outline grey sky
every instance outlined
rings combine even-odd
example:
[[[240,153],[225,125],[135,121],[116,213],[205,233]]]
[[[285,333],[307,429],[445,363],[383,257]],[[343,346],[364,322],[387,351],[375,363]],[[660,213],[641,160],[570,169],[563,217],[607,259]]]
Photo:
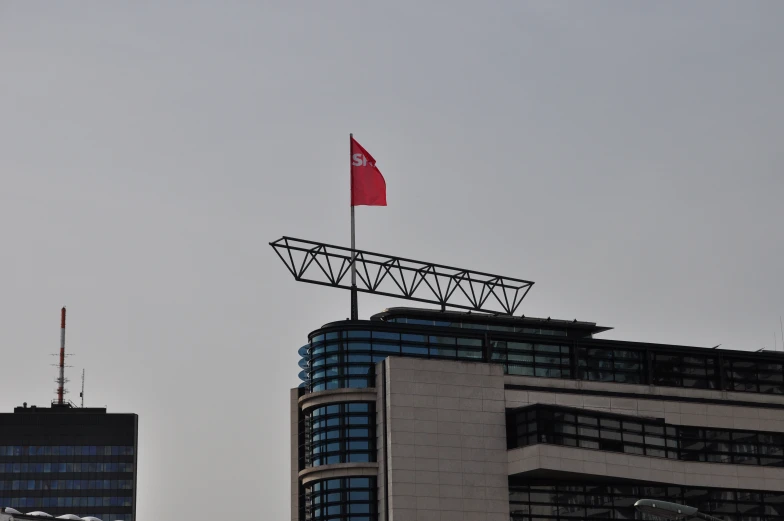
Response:
[[[139,520],[216,519],[217,513],[265,512],[264,519],[288,518],[288,389],[297,385],[297,351],[311,329],[348,315],[348,293],[293,282],[267,243],[283,234],[348,245],[348,132],[375,156],[388,184],[388,208],[358,208],[357,245],[362,248],[531,279],[537,283],[521,309],[525,314],[589,320],[617,328],[604,337],[752,350],[772,346],[784,308],[784,203],[783,2],[763,2],[385,2],[156,2],[0,3],[0,215],[3,245],[0,266],[1,410],[26,402],[45,404],[53,395],[60,306],[68,305],[71,396],[77,398],[81,367],[87,369],[86,404],[140,414]],[[361,296],[360,313],[364,317],[402,301]]]

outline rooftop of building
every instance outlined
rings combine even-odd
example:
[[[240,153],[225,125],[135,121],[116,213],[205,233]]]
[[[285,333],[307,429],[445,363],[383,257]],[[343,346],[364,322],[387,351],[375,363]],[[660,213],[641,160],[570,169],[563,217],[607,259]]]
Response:
[[[107,408],[89,408],[52,404],[49,406],[43,406],[29,405],[25,402],[23,405],[14,408],[14,414],[107,414]]]
[[[546,318],[492,314],[470,311],[466,312],[449,310],[442,311],[423,308],[401,307],[390,307],[381,312],[371,316],[371,320],[390,321],[397,318],[409,318],[445,322],[455,322],[487,325],[491,330],[493,326],[497,326],[497,330],[506,330],[510,328],[546,328],[559,330],[567,332],[567,336],[590,336],[613,329],[612,327],[599,326],[594,322]]]
[[[662,350],[674,353],[707,355],[708,354],[741,357],[747,360],[772,361],[782,363],[784,352],[765,349],[755,350],[729,349],[719,346],[694,346],[675,344],[664,344],[639,341],[594,338],[594,335],[613,329],[612,327],[600,326],[593,322],[547,318],[508,315],[408,307],[391,307],[371,316],[369,320],[352,321],[348,319],[324,324],[321,329],[335,327],[361,328],[374,323],[401,324],[426,328],[431,327],[456,328],[477,331],[486,330],[490,333],[537,334],[554,339],[558,337],[579,340],[583,347],[619,349],[624,348]],[[318,330],[311,332],[311,337],[315,334]]]

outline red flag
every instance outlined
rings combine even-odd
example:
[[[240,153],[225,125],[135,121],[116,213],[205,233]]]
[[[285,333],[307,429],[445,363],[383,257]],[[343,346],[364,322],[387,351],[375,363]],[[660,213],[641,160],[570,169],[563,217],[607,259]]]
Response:
[[[387,206],[386,197],[386,185],[383,176],[376,166],[376,161],[352,136],[351,141],[351,206]]]

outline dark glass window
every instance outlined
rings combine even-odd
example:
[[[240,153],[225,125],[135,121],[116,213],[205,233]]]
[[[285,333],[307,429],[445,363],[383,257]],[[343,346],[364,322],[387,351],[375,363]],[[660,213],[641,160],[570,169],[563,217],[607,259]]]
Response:
[[[659,385],[708,389],[718,389],[718,375],[716,369],[716,358],[712,356],[700,356],[653,352],[652,357],[653,385]]]
[[[482,360],[482,339],[475,337],[449,337],[410,333],[400,333],[385,331],[359,331],[347,330],[341,333],[336,332],[327,334],[325,341],[322,335],[314,335],[310,349],[301,349],[302,358],[299,364],[304,370],[299,374],[304,386],[311,392],[341,388],[366,388],[375,386],[374,364],[391,355],[460,360]]]
[[[509,478],[510,513],[511,521],[555,521],[559,519],[653,519],[636,512],[633,505],[640,498],[660,499],[696,507],[700,512],[730,521],[780,521],[784,503],[784,492],[762,493],[753,491],[695,488],[691,487],[638,485],[621,482],[590,483],[575,481],[563,481],[553,482],[516,478]]]
[[[578,378],[586,380],[637,384],[645,382],[645,366],[643,352],[638,350],[632,350],[601,348],[591,348],[581,347],[579,351],[578,364]]]
[[[535,376],[558,378],[572,378],[570,352],[570,346],[522,342],[493,340],[491,344],[493,349],[493,359],[503,363],[505,372],[512,375]]]
[[[779,394],[784,394],[784,364],[778,363],[766,363],[728,358],[724,358],[724,369],[728,390]]]
[[[483,359],[483,340],[486,336],[491,346],[491,361],[502,364],[506,374],[634,384],[648,384],[703,389],[718,389],[720,380],[727,390],[748,392],[784,394],[784,363],[773,361],[759,361],[723,355],[722,367],[718,366],[719,355],[714,351],[693,354],[664,346],[647,348],[624,347],[589,339],[577,348],[556,337],[566,333],[554,330],[513,327],[491,325],[478,329],[479,323],[443,322],[397,317],[365,330],[347,330],[312,335],[310,345],[299,349],[302,385],[309,392],[349,387],[358,388],[375,386],[374,364],[390,355],[444,359],[478,361]],[[404,332],[376,331],[373,327],[389,328],[396,324],[407,324],[421,327]],[[425,330],[426,326],[445,326],[462,329],[443,329],[447,336]],[[522,337],[519,333],[545,335],[551,338]]]
[[[306,412],[304,421],[305,441],[305,466],[311,467],[329,464],[349,462],[364,462],[375,461],[375,412],[374,404],[370,402],[348,402],[315,408]]]
[[[317,481],[309,484],[305,487],[305,520],[312,521],[375,521],[377,517],[376,484],[375,478],[341,478]]]
[[[507,447],[514,448],[539,443],[572,446],[682,460],[769,466],[784,466],[784,435],[778,433],[724,429],[707,429],[696,427],[668,425],[661,420],[647,419],[547,405],[535,405],[507,412]]]
[[[528,334],[535,334],[553,336],[567,336],[567,331],[548,328],[528,327],[521,327],[510,324],[489,324],[458,319],[442,321],[437,320],[405,317],[389,317],[384,319],[385,322],[400,323],[406,323],[410,325],[420,325],[480,330],[511,332],[516,332]]]

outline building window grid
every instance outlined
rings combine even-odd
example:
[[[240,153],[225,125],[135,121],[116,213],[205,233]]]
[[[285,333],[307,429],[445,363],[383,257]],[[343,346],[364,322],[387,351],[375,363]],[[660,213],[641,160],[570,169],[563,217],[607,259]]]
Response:
[[[377,521],[376,480],[372,477],[352,477],[317,481],[305,486],[305,520],[310,521]]]
[[[571,378],[571,347],[566,345],[524,342],[504,340],[492,340],[491,344],[493,361],[503,364],[505,373],[512,375],[533,376],[557,378]]]
[[[673,353],[658,352],[654,351],[652,355],[653,384],[668,386],[707,389],[718,389],[718,374],[716,370],[717,362],[716,356],[702,356]]]
[[[349,330],[339,336],[335,332],[331,338],[322,334],[314,337],[309,354],[309,366],[305,371],[311,392],[339,388],[366,388],[375,386],[374,364],[391,355],[404,355],[408,357],[478,361],[482,361],[482,339],[448,336],[366,330],[359,331]]]
[[[632,349],[606,346],[578,346],[576,355],[577,373],[572,370],[571,353],[575,346],[540,342],[519,342],[489,329],[493,361],[502,364],[506,374],[588,380],[705,389],[720,389],[719,356],[677,352],[665,349],[651,348],[650,381],[645,349]],[[373,365],[391,355],[441,359],[482,361],[482,338],[445,335],[431,332],[401,333],[369,329],[337,331],[314,335],[308,349],[303,351],[302,376],[309,391],[342,388],[365,388],[374,386],[375,378]],[[724,355],[721,369],[726,390],[772,394],[784,394],[784,364],[735,358]]]
[[[660,499],[694,506],[704,513],[719,517],[726,521],[781,521],[784,517],[784,492],[764,492],[673,486],[655,486],[631,485],[627,483],[587,484],[576,482],[526,482],[522,480],[510,480],[510,519],[514,521],[553,521],[583,519],[654,519],[637,511],[632,505],[640,498]]]
[[[14,508],[83,508],[106,507],[127,508],[132,506],[132,496],[61,496],[39,497],[26,497],[2,497],[3,506]]]
[[[346,402],[314,408],[305,414],[305,467],[314,467],[328,464],[358,462],[371,462],[376,460],[375,437],[375,404],[371,402]]]
[[[646,380],[645,352],[641,350],[617,349],[587,347],[580,347],[578,353],[578,377],[584,380],[636,384],[643,384]]]
[[[38,474],[61,473],[130,473],[134,472],[133,463],[124,462],[30,462],[0,463],[0,474]]]
[[[70,490],[133,490],[133,480],[120,480],[114,479],[110,480],[98,479],[85,480],[77,479],[60,479],[56,480],[46,479],[18,479],[14,480],[0,480],[0,495],[5,491],[47,491]]]
[[[784,394],[784,364],[748,361],[729,358],[725,358],[726,377],[729,390],[737,391],[779,394]]]
[[[772,432],[748,431],[677,426],[666,424],[662,421],[652,421],[549,406],[532,406],[509,413],[508,425],[514,425],[515,431],[510,433],[509,448],[541,443],[578,447],[690,461],[710,462],[770,466],[784,466],[784,435]]]
[[[52,456],[93,456],[97,457],[112,456],[134,456],[134,447],[122,445],[66,445],[0,445],[0,458],[5,457],[29,457]]]

